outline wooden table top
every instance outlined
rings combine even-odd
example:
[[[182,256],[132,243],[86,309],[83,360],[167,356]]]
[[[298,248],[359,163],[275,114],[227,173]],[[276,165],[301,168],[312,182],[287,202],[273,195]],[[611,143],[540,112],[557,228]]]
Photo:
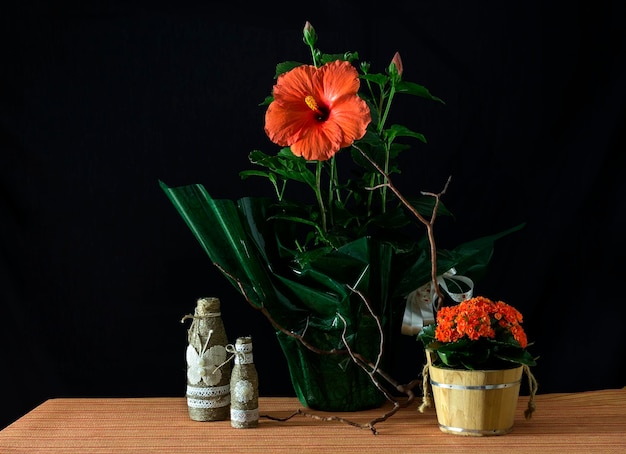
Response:
[[[359,423],[366,423],[383,414],[389,407],[350,413],[327,413],[304,409],[294,397],[259,397],[259,411],[262,416],[256,429],[233,429],[229,421],[197,422],[189,419],[185,398],[161,397],[139,398],[60,398],[48,400],[0,432],[0,450],[1,454],[18,453],[131,453],[240,452],[249,454],[291,452],[300,453],[409,453],[413,452],[432,453],[545,453],[558,452],[563,454],[599,452],[626,453],[626,388],[578,393],[540,394],[535,397],[537,409],[531,420],[524,419],[523,412],[528,401],[528,396],[520,396],[513,432],[502,436],[473,437],[445,434],[439,430],[434,409],[428,409],[422,414],[417,409],[419,401],[400,410],[386,421],[376,424],[377,434],[342,422],[322,421],[299,414],[286,421],[278,421],[264,417],[284,418],[299,409],[320,416],[341,416]]]

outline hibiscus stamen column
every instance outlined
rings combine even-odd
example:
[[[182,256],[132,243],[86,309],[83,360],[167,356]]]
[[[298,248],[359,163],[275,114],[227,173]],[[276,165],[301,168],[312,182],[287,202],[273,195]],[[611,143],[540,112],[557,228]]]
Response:
[[[194,314],[185,316],[182,321],[191,318],[192,322],[188,332],[188,345],[186,354],[187,364],[187,390],[186,395],[189,415],[192,420],[199,421],[220,421],[229,419],[230,401],[230,362],[226,360],[226,346],[228,342],[220,311],[220,299],[213,297],[198,299]]]

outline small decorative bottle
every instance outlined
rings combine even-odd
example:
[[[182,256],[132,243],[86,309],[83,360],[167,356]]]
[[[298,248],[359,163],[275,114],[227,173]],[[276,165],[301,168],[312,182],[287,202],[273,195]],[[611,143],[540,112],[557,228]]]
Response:
[[[227,354],[226,347],[228,343],[225,330],[220,311],[220,300],[214,297],[198,298],[194,314],[185,316],[182,321],[191,318],[192,322],[188,332],[188,344],[186,352],[187,372],[187,382],[186,395],[189,415],[192,420],[199,421],[216,421],[227,420],[229,416],[230,394],[230,376],[231,370],[230,361],[226,360]]]
[[[234,355],[234,365],[232,371],[230,385],[231,400],[230,413],[231,425],[235,428],[253,428],[258,426],[259,415],[258,408],[258,377],[253,358],[251,337],[241,337],[236,340]]]

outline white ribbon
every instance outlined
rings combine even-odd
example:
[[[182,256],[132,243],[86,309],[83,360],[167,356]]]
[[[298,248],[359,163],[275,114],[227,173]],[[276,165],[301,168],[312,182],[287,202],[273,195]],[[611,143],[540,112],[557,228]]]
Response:
[[[230,412],[230,419],[235,422],[244,423],[255,421],[259,420],[259,409],[257,408],[250,410],[241,410],[231,407]]]
[[[435,322],[434,308],[436,304],[438,297],[435,287],[429,282],[406,295],[406,305],[401,329],[401,333],[407,335],[415,335],[419,333],[423,327]],[[472,280],[465,276],[457,276],[455,268],[452,268],[436,278],[437,284],[456,302],[461,302],[472,297],[474,284]],[[465,292],[450,291],[447,280],[454,285],[456,291],[468,288]],[[464,286],[459,284],[458,282],[465,284]]]

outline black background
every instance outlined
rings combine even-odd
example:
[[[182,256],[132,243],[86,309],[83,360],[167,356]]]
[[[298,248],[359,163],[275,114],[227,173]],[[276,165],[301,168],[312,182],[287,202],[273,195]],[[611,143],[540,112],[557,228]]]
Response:
[[[412,0],[366,8],[363,2],[331,1],[289,3],[199,2],[22,2],[0,6],[0,96],[0,302],[0,428],[48,398],[67,396],[184,396],[186,328],[180,321],[200,296],[219,296],[228,337],[253,335],[261,395],[293,395],[285,362],[269,323],[248,305],[215,269],[159,187],[159,178],[171,186],[202,182],[215,198],[271,193],[264,180],[240,180],[238,172],[251,167],[246,157],[251,150],[276,151],[263,132],[263,109],[257,105],[270,93],[276,63],[287,60],[311,61],[300,31],[308,19],[320,34],[319,46],[328,53],[355,50],[381,72],[397,50],[402,54],[406,79],[425,85],[447,105],[400,99],[393,119],[425,134],[429,143],[404,156],[403,173],[395,182],[407,194],[440,190],[449,174],[453,180],[444,201],[457,217],[437,224],[442,248],[526,222],[524,230],[498,242],[487,277],[476,284],[476,293],[507,301],[520,309],[539,364],[534,370],[542,392],[570,392],[626,386],[623,284],[626,56],[623,2],[452,2]],[[408,337],[397,376],[416,378],[423,358],[415,341]]]

